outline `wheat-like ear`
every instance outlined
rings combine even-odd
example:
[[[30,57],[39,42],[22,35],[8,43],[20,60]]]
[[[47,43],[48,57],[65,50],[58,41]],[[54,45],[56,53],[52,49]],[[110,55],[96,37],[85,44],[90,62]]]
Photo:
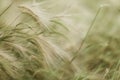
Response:
[[[9,54],[11,53],[6,51],[0,50],[0,71],[1,69],[0,74],[0,75],[3,75],[5,77],[5,76],[9,76],[9,77],[14,79],[18,79],[22,76],[20,72],[21,70],[22,72],[23,67],[22,69],[21,63],[16,60],[16,58],[12,55]],[[5,72],[2,74],[1,73],[1,71]],[[0,78],[1,80],[1,76]],[[6,78],[4,78],[4,79],[5,79]]]
[[[29,4],[23,4],[18,7],[20,8],[22,12],[26,13],[33,17],[40,26],[41,28],[45,29],[49,29],[48,24],[49,26],[49,17],[47,13],[46,14],[45,10],[35,5]]]
[[[71,58],[70,54],[69,54],[63,50],[61,49],[49,40],[47,39],[43,36],[39,36],[39,38],[37,35],[37,37],[30,39],[30,42],[34,43],[34,45],[38,47],[38,51],[39,49],[42,54],[43,54],[44,58],[44,59],[49,67],[53,67],[56,68],[61,67],[59,66],[65,64],[69,62]],[[22,4],[24,5],[20,5],[19,8],[24,12],[30,15],[37,21],[41,28],[46,29],[46,28],[50,29],[48,27],[50,19],[48,15],[47,17],[47,15],[43,9],[39,8],[38,7],[38,6],[30,4]],[[73,65],[75,64],[70,64]]]
[[[31,43],[38,47],[38,51],[39,49],[42,54],[43,54],[44,58],[44,59],[49,67],[55,68],[59,68],[70,61],[71,57],[70,54],[69,54],[57,46],[53,43],[51,42],[46,38],[42,36],[38,36],[40,37],[31,38],[30,41]],[[74,64],[69,65],[73,67],[71,68],[75,68],[76,65]]]

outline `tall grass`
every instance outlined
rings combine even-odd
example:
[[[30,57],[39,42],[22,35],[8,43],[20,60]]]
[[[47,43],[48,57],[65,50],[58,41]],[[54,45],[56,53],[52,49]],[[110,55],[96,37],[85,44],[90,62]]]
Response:
[[[0,17],[0,80],[120,80],[120,71],[119,66],[120,68],[119,41],[119,10],[118,8],[119,4],[115,5],[117,1],[116,2],[112,0],[108,1],[102,1],[104,0],[99,1],[91,0],[91,2],[84,0],[78,1],[80,0],[57,0],[59,1],[53,0],[28,0],[24,1],[16,0],[0,0],[0,12],[1,10]],[[104,3],[107,3],[108,5],[104,7],[99,6]]]

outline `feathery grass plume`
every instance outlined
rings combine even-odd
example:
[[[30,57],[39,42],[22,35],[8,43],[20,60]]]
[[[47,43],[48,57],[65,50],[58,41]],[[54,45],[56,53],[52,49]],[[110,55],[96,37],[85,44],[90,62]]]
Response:
[[[29,76],[30,76],[32,80],[35,80],[37,75],[40,76],[37,80],[41,79],[41,76],[44,76],[48,73],[42,74],[41,73],[39,74],[40,75],[36,74],[36,70],[37,71],[43,68],[43,69],[47,70],[46,66],[48,65],[50,69],[54,69],[56,70],[60,68],[60,69],[64,69],[64,66],[61,65],[63,65],[70,60],[70,56],[64,51],[59,48],[41,35],[39,36],[35,34],[29,33],[25,29],[30,28],[23,28],[22,24],[21,26],[14,27],[7,25],[1,25],[0,32],[1,34],[0,39],[0,43],[3,45],[0,45],[5,51],[9,51],[8,55],[7,57],[4,52],[3,55],[1,51],[1,56],[2,56],[0,60],[2,72],[5,72],[5,76],[10,76],[10,79],[15,80],[23,80],[24,77],[27,77],[28,79],[29,80],[30,80]],[[40,12],[39,9],[33,6],[29,5],[25,5],[21,7],[24,9],[25,9],[26,13],[27,13],[35,18],[36,20],[43,29],[48,27],[47,21],[50,22],[47,20],[46,19],[47,17],[43,15],[43,12]],[[13,58],[13,61],[9,60],[8,56],[11,56],[9,57]],[[30,43],[31,41],[34,45],[32,45]],[[19,66],[23,66],[21,67],[19,69]],[[24,70],[22,71],[20,73],[20,70]],[[46,63],[48,64],[46,65],[44,65]],[[34,47],[35,45],[35,49]],[[14,63],[16,64],[13,64]]]
[[[57,68],[62,66],[60,65],[70,61],[70,57],[71,59],[70,55],[58,47],[54,44],[52,43],[46,38],[40,35],[41,36],[30,39],[31,42],[37,46],[40,51],[40,53],[41,51],[44,56],[44,58],[49,67]]]
[[[0,64],[1,72],[3,72],[3,74],[0,73],[1,77],[0,78],[2,80],[4,80],[7,75],[8,79],[6,80],[13,79],[19,79],[23,76],[21,74],[23,71],[23,69],[20,62],[18,62],[14,56],[10,55],[10,52],[5,51],[1,50],[0,51]],[[2,75],[3,75],[3,76],[2,77]]]
[[[54,64],[57,62],[54,63],[54,61],[61,59],[63,59],[64,58],[65,59],[66,58],[67,61],[68,56],[67,58],[67,56],[70,54],[66,54],[63,50],[63,52],[58,52],[62,50],[58,49],[60,50],[57,49],[57,51],[55,45],[53,48],[53,44],[47,42],[47,46],[46,43],[43,45],[42,43],[44,43],[44,42],[38,41],[36,42],[40,42],[38,43],[43,47],[45,48],[42,48],[42,50],[43,50],[45,54],[43,54],[48,64],[49,64],[49,63],[53,65]],[[20,5],[19,7],[23,9],[23,12],[25,9],[25,13],[26,12],[35,18],[36,18],[38,19],[35,19],[40,21],[39,19],[41,19],[41,21],[40,24],[47,24],[43,22],[47,22],[43,20],[42,22],[42,19],[44,19],[40,17],[42,16],[43,17],[48,17],[46,16],[41,15],[44,13],[40,11],[40,8],[39,10],[37,6],[37,9],[35,5],[31,5],[27,4],[25,5]],[[44,40],[46,42],[46,41],[50,41],[49,40],[41,39]],[[50,51],[49,48],[49,46],[51,50],[52,50],[54,51]],[[61,24],[57,22],[57,24],[60,24],[61,26]],[[46,20],[49,21],[49,19]],[[70,59],[71,58],[68,59],[69,61]],[[68,30],[67,27],[66,29]],[[50,52],[45,52],[48,51]],[[52,48],[51,46],[52,44]],[[45,45],[46,47],[44,47]],[[65,56],[65,58],[63,57]],[[52,58],[53,57],[55,58]]]
[[[47,13],[46,13],[44,9],[40,8],[38,5],[28,4],[21,4],[23,5],[19,5],[19,9],[20,8],[22,12],[26,13],[32,16],[40,26],[42,30],[43,29],[49,29],[48,24],[49,26],[49,17]]]
[[[116,5],[111,8],[105,8],[97,18],[93,22],[95,21],[94,27],[88,35],[86,40],[84,41],[84,45],[80,52],[81,52],[80,56],[77,55],[78,58],[69,65],[70,61],[74,54],[73,48],[79,47],[78,46],[69,49],[70,54],[63,49],[66,43],[70,44],[68,48],[74,43],[71,43],[67,40],[63,40],[61,36],[67,37],[72,41],[76,43],[80,38],[82,33],[78,34],[81,29],[78,25],[85,27],[85,31],[82,35],[87,31],[87,27],[95,14],[98,4],[102,4],[100,3],[105,1],[104,0],[94,1],[96,0],[91,1],[83,0],[58,0],[60,1],[52,0],[37,0],[38,2],[34,3],[28,3],[33,0],[15,0],[14,6],[10,6],[6,9],[0,11],[6,11],[2,13],[0,24],[0,80],[119,80],[120,76],[120,60],[119,62],[120,54],[119,56],[120,51],[119,49],[120,43],[120,39],[118,34],[120,34],[119,27],[119,9],[117,12],[118,7]],[[68,13],[73,14],[73,13],[78,14],[80,10],[80,16],[76,15],[68,18]],[[17,11],[21,13],[21,11],[28,14],[23,14],[19,16],[14,12],[18,12]],[[47,2],[39,7],[40,6],[37,5],[43,1]],[[17,26],[9,26],[14,23]],[[70,35],[67,31],[73,31]],[[112,4],[112,0],[104,2],[109,2]],[[41,32],[41,29],[45,29],[45,31]],[[16,5],[22,3],[24,5]],[[73,4],[70,8],[69,4]],[[12,16],[17,17],[11,19]],[[117,0],[113,2],[120,2]],[[42,8],[46,9],[45,12]],[[10,21],[11,24],[6,22]],[[67,23],[67,28],[65,27]],[[0,0],[0,2],[2,1],[4,0]],[[67,6],[66,8],[65,10],[65,6]],[[11,12],[13,13],[11,16]],[[20,19],[16,18],[20,17]],[[9,19],[6,21],[4,20]],[[60,14],[61,15],[55,15]],[[79,66],[76,65],[79,64]],[[50,12],[50,17],[49,15]],[[59,37],[60,34],[60,39]]]

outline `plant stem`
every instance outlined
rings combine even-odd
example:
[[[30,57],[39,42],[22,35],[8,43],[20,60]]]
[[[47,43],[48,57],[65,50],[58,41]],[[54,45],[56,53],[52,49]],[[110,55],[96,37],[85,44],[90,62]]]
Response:
[[[1,16],[11,7],[14,2],[14,0],[9,4],[9,5],[0,15]]]
[[[80,46],[76,52],[75,53],[76,55],[70,60],[70,64],[73,62],[80,53],[78,53],[82,50],[81,49],[85,42],[90,32],[90,31],[94,25],[95,22],[102,8],[103,7],[100,7],[97,12],[89,28],[84,39],[83,40]]]

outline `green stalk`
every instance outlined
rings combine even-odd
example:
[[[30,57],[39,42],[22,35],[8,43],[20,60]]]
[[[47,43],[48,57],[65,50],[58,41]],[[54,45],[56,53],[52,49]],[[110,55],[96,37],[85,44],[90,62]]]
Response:
[[[73,62],[80,53],[82,47],[87,39],[91,29],[94,27],[94,24],[100,12],[103,7],[100,7],[97,12],[89,28],[86,35],[81,44],[77,51],[75,53],[76,55],[70,60],[70,64]]]
[[[1,16],[11,7],[14,2],[14,0],[9,4],[9,5],[0,15]]]

